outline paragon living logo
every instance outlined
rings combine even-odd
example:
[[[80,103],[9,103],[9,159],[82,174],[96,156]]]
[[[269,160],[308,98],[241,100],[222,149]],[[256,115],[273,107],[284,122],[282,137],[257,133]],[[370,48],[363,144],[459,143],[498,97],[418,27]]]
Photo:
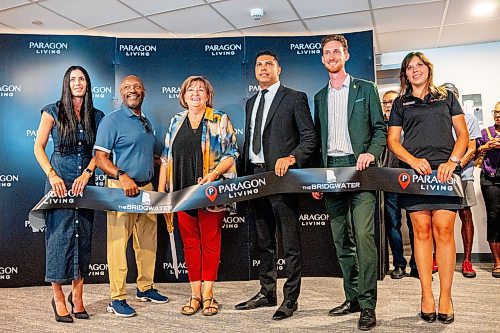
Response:
[[[330,215],[326,214],[300,214],[299,217],[299,221],[301,224],[301,226],[325,226],[328,221]]]
[[[14,183],[20,182],[19,181],[19,175],[10,174],[4,175],[6,174],[0,174],[0,187],[12,187]]]
[[[237,229],[239,225],[245,223],[245,217],[233,215],[234,216],[228,216],[224,217],[223,221],[223,225],[222,228],[227,229]]]
[[[92,97],[94,98],[103,99],[103,98],[111,96],[112,92],[112,87],[108,86],[96,86],[92,87]]]
[[[161,93],[167,95],[168,98],[171,99],[178,99],[180,95],[180,87],[176,86],[162,86]]]
[[[108,264],[102,263],[93,263],[89,264],[89,276],[103,276],[107,275],[108,268]]]
[[[310,55],[321,54],[321,43],[317,42],[319,43],[290,43],[289,46],[290,50],[294,52],[298,55]]]
[[[59,55],[63,53],[63,51],[68,50],[68,43],[58,42],[35,42],[31,41],[33,42],[29,42],[29,49],[35,50],[35,54],[46,55]]]
[[[120,44],[119,47],[119,52],[123,52],[127,57],[149,57],[149,56],[157,51],[157,46],[155,45],[141,44]]]
[[[163,265],[163,269],[167,271],[167,273],[171,275],[175,275],[174,267],[173,263],[169,262],[164,262]],[[178,262],[177,269],[178,267],[179,275],[184,274],[184,275],[188,273],[187,267],[185,262]]]
[[[1,84],[0,87],[0,97],[14,97],[15,95],[16,94],[21,92],[22,88],[20,85],[6,84]]]
[[[237,52],[242,50],[242,45],[240,44],[233,43],[231,44],[206,44],[204,48],[206,53],[207,52],[212,56],[232,56],[236,55]]]
[[[285,266],[285,259],[283,258],[279,258],[276,263],[276,267],[278,271],[280,271],[284,270]],[[252,261],[252,265],[253,267],[257,267],[261,265],[260,264],[261,260],[259,259],[255,259],[253,260]]]
[[[12,278],[14,276],[12,275],[18,274],[18,266],[0,266],[0,280],[8,280]]]

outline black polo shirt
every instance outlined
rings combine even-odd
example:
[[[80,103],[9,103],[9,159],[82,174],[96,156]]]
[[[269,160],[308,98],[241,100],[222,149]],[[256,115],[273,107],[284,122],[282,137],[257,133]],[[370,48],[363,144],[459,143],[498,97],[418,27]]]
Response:
[[[413,96],[400,96],[394,101],[389,122],[389,126],[401,126],[404,132],[404,138],[403,147],[407,149],[409,153],[418,158],[423,158],[427,159],[433,169],[437,169],[440,163],[444,163],[450,158],[455,142],[452,132],[452,117],[463,114],[460,104],[453,93],[448,91],[447,97],[440,99],[436,99],[429,94],[425,96],[423,100]],[[402,162],[401,162],[400,167],[410,167]]]

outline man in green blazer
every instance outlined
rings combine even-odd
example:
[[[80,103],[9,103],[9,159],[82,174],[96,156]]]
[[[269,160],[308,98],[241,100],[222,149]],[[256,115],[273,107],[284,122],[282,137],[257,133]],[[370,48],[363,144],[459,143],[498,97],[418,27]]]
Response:
[[[330,35],[322,39],[322,61],[329,74],[329,83],[315,95],[314,102],[316,131],[321,140],[321,165],[328,167],[350,167],[355,166],[357,170],[364,170],[379,159],[386,144],[387,130],[383,117],[379,96],[374,83],[352,77],[345,71],[345,63],[349,58],[347,41],[343,35]],[[358,192],[328,193],[324,195],[337,255],[343,275],[346,300],[343,304],[331,310],[328,315],[339,316],[361,311],[358,328],[362,330],[369,330],[376,325],[375,306],[376,306],[377,252],[374,236],[374,216],[376,199],[374,191],[356,191]],[[320,200],[324,194],[316,192],[312,196]]]

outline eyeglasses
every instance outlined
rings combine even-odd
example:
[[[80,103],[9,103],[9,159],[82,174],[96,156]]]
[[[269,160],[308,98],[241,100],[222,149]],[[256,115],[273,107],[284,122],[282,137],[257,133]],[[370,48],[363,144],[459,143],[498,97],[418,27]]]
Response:
[[[382,104],[385,105],[392,105],[394,101],[382,101]]]
[[[491,112],[494,117],[500,116],[500,110],[492,110]]]
[[[143,127],[146,132],[146,133],[150,133],[151,131],[151,129],[145,119],[141,116],[138,117],[138,118],[140,121]]]

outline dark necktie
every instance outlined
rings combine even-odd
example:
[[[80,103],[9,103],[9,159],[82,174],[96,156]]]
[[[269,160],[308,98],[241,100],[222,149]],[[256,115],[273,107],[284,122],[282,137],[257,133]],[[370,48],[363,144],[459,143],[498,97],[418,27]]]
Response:
[[[261,150],[261,130],[263,118],[265,99],[265,95],[268,91],[269,90],[265,89],[261,91],[261,96],[256,115],[254,125],[252,149],[255,155],[256,154],[257,155]]]

